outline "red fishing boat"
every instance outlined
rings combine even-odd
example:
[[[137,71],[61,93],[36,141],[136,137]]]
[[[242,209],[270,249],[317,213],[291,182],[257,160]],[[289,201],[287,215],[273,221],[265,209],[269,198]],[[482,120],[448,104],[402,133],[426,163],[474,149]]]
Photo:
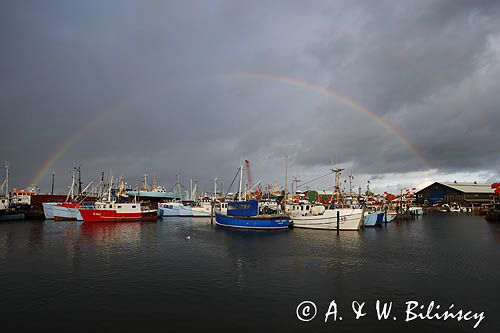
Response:
[[[135,203],[105,202],[96,202],[93,207],[85,208],[87,207],[79,207],[79,211],[82,217],[84,222],[102,222],[106,221],[113,222],[140,221],[155,221],[157,218],[157,210],[149,207],[139,202]]]

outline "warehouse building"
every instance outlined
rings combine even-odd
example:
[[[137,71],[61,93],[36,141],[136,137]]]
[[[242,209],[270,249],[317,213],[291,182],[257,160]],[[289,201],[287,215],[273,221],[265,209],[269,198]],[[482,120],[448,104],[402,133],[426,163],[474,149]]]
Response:
[[[420,204],[451,203],[456,203],[462,205],[482,204],[490,202],[490,198],[494,191],[489,184],[468,183],[446,182],[436,182],[416,192],[416,202]]]

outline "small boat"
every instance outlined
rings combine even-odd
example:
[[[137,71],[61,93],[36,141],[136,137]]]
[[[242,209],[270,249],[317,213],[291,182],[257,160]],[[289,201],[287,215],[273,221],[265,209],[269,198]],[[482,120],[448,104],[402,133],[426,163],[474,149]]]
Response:
[[[384,218],[385,214],[386,213],[382,212],[372,211],[374,212],[365,212],[364,217],[364,226],[367,227],[372,227],[381,226],[383,222],[384,224]]]
[[[424,213],[423,208],[419,206],[412,206],[408,208],[409,213],[416,216],[422,216]]]
[[[95,202],[92,207],[77,207],[80,213],[84,222],[102,222],[106,221],[113,222],[140,221],[155,221],[157,218],[157,210],[149,207],[141,203],[130,203],[108,202]]]
[[[218,226],[231,228],[260,230],[281,230],[288,229],[290,222],[289,216],[282,214],[260,214],[259,209],[259,203],[256,199],[247,201],[227,202],[227,213],[225,214],[218,210],[215,213],[216,223]]]

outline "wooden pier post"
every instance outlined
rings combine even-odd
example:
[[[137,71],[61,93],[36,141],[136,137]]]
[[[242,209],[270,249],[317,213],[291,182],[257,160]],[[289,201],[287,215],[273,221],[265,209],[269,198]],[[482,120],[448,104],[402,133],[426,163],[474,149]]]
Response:
[[[340,215],[340,211],[337,210],[337,235],[339,235],[339,229]]]
[[[385,227],[387,224],[387,207],[385,207],[384,219]]]

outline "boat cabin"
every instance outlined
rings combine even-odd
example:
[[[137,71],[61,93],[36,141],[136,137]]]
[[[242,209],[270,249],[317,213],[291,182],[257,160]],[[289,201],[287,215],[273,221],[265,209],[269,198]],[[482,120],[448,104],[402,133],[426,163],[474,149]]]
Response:
[[[258,201],[256,200],[249,200],[251,201],[232,202],[228,202],[227,205],[227,215],[232,216],[257,216],[258,214]]]

